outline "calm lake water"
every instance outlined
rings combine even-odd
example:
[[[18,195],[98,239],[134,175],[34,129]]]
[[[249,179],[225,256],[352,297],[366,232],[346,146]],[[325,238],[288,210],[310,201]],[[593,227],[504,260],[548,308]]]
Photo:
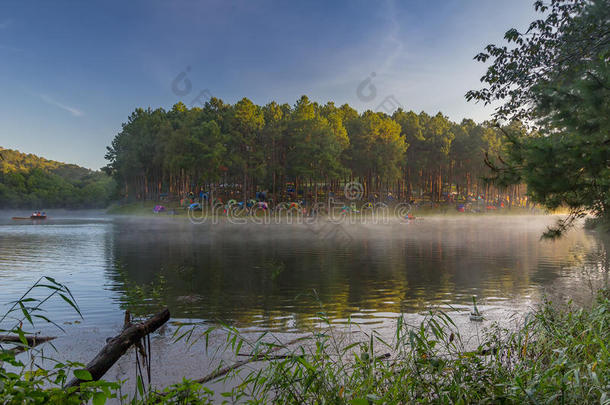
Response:
[[[172,321],[152,336],[152,385],[159,388],[190,378],[200,378],[222,364],[233,363],[237,357],[225,350],[226,334],[221,329],[210,334],[208,350],[204,344],[175,343],[172,336],[181,321],[192,320],[201,325],[198,330],[221,323],[235,325],[242,335],[253,338],[270,331],[265,337],[285,343],[319,326],[319,313],[324,311],[339,332],[351,339],[363,338],[357,332],[373,330],[391,340],[398,317],[403,314],[406,323],[416,325],[428,309],[438,307],[449,310],[454,321],[470,343],[476,345],[483,328],[496,321],[509,326],[538,304],[545,293],[557,300],[574,299],[577,303],[590,301],[593,289],[608,281],[608,247],[592,234],[577,228],[558,242],[542,242],[539,235],[557,218],[538,216],[456,217],[430,218],[403,224],[317,226],[290,224],[261,225],[251,224],[194,225],[182,218],[165,217],[132,219],[111,217],[98,212],[51,212],[46,222],[14,221],[9,218],[22,213],[0,213],[0,313],[44,274],[70,286],[85,318],[81,319],[61,298],[45,302],[46,315],[62,327],[64,333],[47,323],[25,328],[57,336],[52,345],[41,346],[51,358],[86,363],[104,346],[106,339],[121,331],[125,307],[142,317],[166,305],[171,309]],[[135,358],[133,350],[122,357],[103,377],[111,381],[126,380],[125,392],[134,392]],[[472,295],[476,296],[486,321],[472,323],[468,318]],[[231,388],[234,382],[213,382],[210,386],[217,394]]]
[[[300,331],[311,326],[321,308],[338,324],[348,321],[367,325],[380,325],[402,313],[417,313],[433,306],[464,308],[475,294],[480,304],[502,309],[529,308],[546,292],[583,300],[591,284],[607,277],[607,247],[592,235],[578,228],[558,242],[539,241],[540,233],[556,218],[537,216],[458,217],[428,218],[408,224],[362,225],[343,225],[341,230],[348,238],[315,231],[307,225],[204,225],[193,225],[184,219],[156,218],[130,220],[88,211],[50,213],[47,222],[11,221],[13,213],[4,212],[0,224],[0,308],[18,297],[42,275],[51,276],[71,288],[83,313],[83,321],[61,300],[49,302],[46,308],[53,321],[75,328],[97,327],[101,330],[111,329],[121,322],[123,308],[130,306],[143,315],[163,305],[169,306],[172,317],[229,323],[246,330]]]

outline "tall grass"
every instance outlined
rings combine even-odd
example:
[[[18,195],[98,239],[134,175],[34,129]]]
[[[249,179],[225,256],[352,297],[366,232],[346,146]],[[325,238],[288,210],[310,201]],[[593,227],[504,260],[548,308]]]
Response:
[[[0,404],[80,404],[90,400],[96,405],[104,404],[108,398],[116,398],[119,385],[102,381],[84,383],[79,389],[75,388],[64,389],[63,386],[72,376],[92,380],[90,373],[84,369],[84,365],[76,362],[61,362],[54,359],[51,353],[45,352],[44,346],[37,347],[35,343],[36,334],[28,330],[41,323],[54,325],[57,330],[63,332],[62,327],[51,320],[51,316],[45,312],[44,304],[52,299],[60,299],[81,317],[81,312],[69,288],[50,277],[42,277],[18,299],[10,303],[8,308],[0,318],[0,335],[4,334],[18,337],[20,341],[7,343],[0,342]],[[27,351],[29,355],[26,364],[16,356]],[[39,365],[39,360],[51,362],[54,367],[44,368]],[[55,349],[50,341],[51,349]]]
[[[263,355],[266,361],[263,367],[238,375],[239,383],[227,397],[250,403],[374,404],[427,403],[469,404],[474,403],[550,403],[569,404],[610,403],[610,292],[604,289],[590,308],[558,307],[547,301],[536,311],[528,316],[518,329],[505,329],[496,324],[486,330],[481,345],[468,351],[459,332],[449,315],[443,312],[430,313],[418,326],[410,326],[399,319],[392,343],[373,332],[348,344],[331,328],[312,334],[306,344],[283,351],[281,355]],[[261,356],[265,352],[260,340],[252,342],[240,339],[236,331],[228,330],[227,348],[238,352],[248,346],[252,347],[251,355]]]
[[[91,403],[102,404],[109,398],[132,404],[157,403],[208,404],[221,399],[229,403],[372,404],[435,403],[443,404],[504,403],[610,404],[610,291],[604,288],[590,307],[558,306],[547,300],[525,318],[519,328],[509,329],[496,324],[486,330],[477,347],[468,347],[449,314],[439,311],[432,312],[416,325],[408,325],[402,318],[398,318],[394,336],[386,339],[376,332],[353,334],[342,333],[331,327],[331,321],[320,313],[321,327],[295,344],[285,345],[264,335],[252,340],[231,326],[221,329],[226,337],[224,348],[250,360],[247,365],[258,364],[253,368],[234,368],[232,372],[208,379],[202,384],[185,380],[158,393],[150,390],[142,390],[132,398],[120,395],[121,383],[89,382],[76,389],[62,389],[70,373],[87,380],[86,370],[78,363],[58,363],[50,370],[29,366],[16,359],[14,350],[0,347],[0,403]],[[8,331],[26,337],[24,326],[37,319],[52,322],[38,311],[44,302],[54,296],[61,297],[79,313],[67,287],[47,278],[39,281],[31,290],[13,304],[3,319],[14,318],[15,326]],[[233,388],[216,395],[206,384],[219,379],[228,380]],[[39,288],[48,288],[48,298],[30,299],[29,292]],[[176,331],[176,341],[196,336],[191,328]],[[199,336],[206,344],[213,329],[208,329]],[[23,338],[18,344],[25,349],[33,350]]]

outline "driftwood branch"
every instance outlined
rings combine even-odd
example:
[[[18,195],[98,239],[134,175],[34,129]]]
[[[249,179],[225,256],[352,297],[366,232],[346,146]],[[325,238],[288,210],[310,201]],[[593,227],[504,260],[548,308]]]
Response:
[[[300,355],[289,354],[285,355],[275,355],[271,356],[272,353],[276,352],[307,338],[308,337],[303,337],[292,340],[283,345],[276,346],[265,352],[254,355],[246,359],[236,362],[229,366],[220,369],[200,379],[194,380],[194,382],[202,384],[209,382],[227,374],[232,371],[249,363],[261,361],[271,361],[295,357],[299,357]],[[377,360],[386,359],[390,357],[390,353],[386,353],[376,357]],[[238,356],[245,356],[241,353],[238,353]]]
[[[126,326],[120,334],[107,340],[107,343],[97,355],[87,364],[86,369],[91,375],[94,381],[99,380],[120,358],[133,344],[137,345],[142,338],[155,331],[169,320],[170,316],[170,310],[166,309],[141,323],[132,324],[126,320]],[[76,378],[67,384],[67,387],[72,387],[80,385],[84,381]]]
[[[300,341],[308,339],[310,337],[305,336],[290,341],[284,344],[276,346],[263,353],[256,354],[246,359],[237,362],[229,366],[217,370],[200,379],[194,380],[194,382],[202,384],[216,379],[227,374],[232,371],[246,364],[254,362],[272,360],[276,360],[291,357],[298,357],[297,355],[275,356],[269,356],[270,354],[286,348]],[[385,354],[379,357],[384,358],[389,357],[389,354]],[[356,331],[352,331],[352,333],[359,333]],[[237,356],[243,355],[238,353]]]
[[[37,346],[43,343],[47,342],[56,338],[57,337],[48,336],[28,335],[24,336],[27,343],[27,345],[23,345],[23,343],[19,336],[20,335],[0,335],[0,344],[4,343],[15,344],[15,347],[8,349],[3,349],[0,345],[0,352],[4,352],[11,353],[15,355],[19,354]]]
[[[55,339],[57,337],[50,336],[26,335],[25,334],[25,338],[28,344],[28,345],[32,347],[45,342]],[[3,334],[5,335],[0,335],[0,343],[4,342],[13,343],[22,343],[21,339],[19,335],[9,335]]]
[[[283,349],[308,337],[301,337],[282,345],[276,346],[263,353],[256,354],[246,359],[236,362],[229,366],[217,370],[200,379],[194,380],[194,382],[202,384],[216,379],[227,374],[232,371],[240,367],[249,363],[266,360],[276,360],[282,358],[291,357],[293,356],[269,356],[270,354]]]

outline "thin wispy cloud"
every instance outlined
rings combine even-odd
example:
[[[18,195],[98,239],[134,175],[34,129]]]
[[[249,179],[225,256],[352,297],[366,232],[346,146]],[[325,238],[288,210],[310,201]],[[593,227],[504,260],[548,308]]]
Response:
[[[393,49],[391,53],[386,57],[383,64],[379,70],[381,74],[384,73],[391,69],[396,59],[403,53],[404,47],[403,41],[400,39],[400,25],[396,17],[396,9],[394,0],[388,0],[387,5],[387,17],[390,23],[390,29],[386,39]]]
[[[11,25],[12,21],[10,20],[4,20],[0,21],[0,29],[5,29],[9,27]]]
[[[23,49],[16,47],[8,45],[2,44],[0,44],[0,50],[4,50],[15,53],[24,54],[31,54],[31,53]]]
[[[84,115],[84,113],[80,110],[76,108],[68,106],[53,99],[47,95],[43,94],[40,94],[40,98],[45,102],[51,105],[55,106],[68,112],[74,116],[78,117]]]

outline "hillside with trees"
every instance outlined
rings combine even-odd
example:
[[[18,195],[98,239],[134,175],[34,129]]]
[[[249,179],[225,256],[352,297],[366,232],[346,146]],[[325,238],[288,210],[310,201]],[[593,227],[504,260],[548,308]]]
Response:
[[[27,208],[36,209],[59,208],[97,208],[106,207],[115,195],[116,184],[112,178],[100,171],[93,171],[76,165],[63,163],[42,158],[35,155],[22,153],[16,150],[5,149],[0,146],[0,208]]]
[[[222,196],[230,187],[237,200],[255,198],[257,192],[266,191],[267,198],[285,202],[296,196],[315,199],[331,192],[339,192],[347,181],[356,181],[362,184],[365,197],[388,195],[404,200],[421,199],[438,202],[447,200],[449,196],[497,198],[499,191],[482,181],[490,173],[484,161],[486,154],[499,154],[503,147],[501,131],[489,123],[479,124],[468,118],[459,123],[453,122],[441,113],[435,115],[398,110],[391,115],[369,111],[360,113],[348,105],[337,106],[332,102],[320,104],[302,96],[294,105],[273,103],[260,106],[245,98],[232,105],[214,97],[201,108],[188,108],[181,102],[168,111],[161,109],[135,109],[105,154],[109,163],[105,170],[115,178],[124,197],[141,200],[154,199],[166,194],[175,196],[203,190]],[[500,190],[512,200],[524,196],[525,188],[517,184]]]

